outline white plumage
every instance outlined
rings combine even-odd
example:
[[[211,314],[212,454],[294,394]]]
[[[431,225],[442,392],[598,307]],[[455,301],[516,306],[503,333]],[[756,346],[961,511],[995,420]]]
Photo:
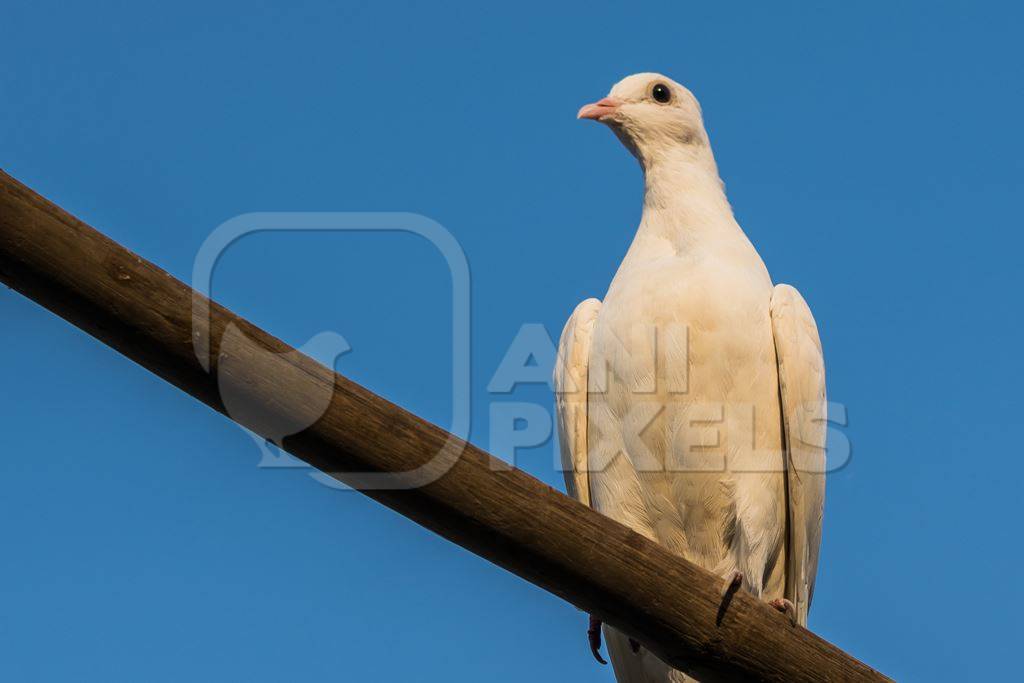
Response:
[[[581,109],[580,116],[608,124],[643,166],[645,185],[643,215],[635,237],[602,302],[591,298],[578,305],[562,333],[555,373],[557,417],[568,491],[578,499],[729,581],[740,572],[745,590],[792,611],[795,619],[804,625],[813,590],[820,538],[824,489],[825,391],[823,361],[815,323],[799,292],[786,285],[774,286],[761,259],[736,222],[723,190],[697,101],[686,88],[659,74],[636,74],[615,85],[607,98]],[[691,680],[607,627],[608,649],[619,683]]]

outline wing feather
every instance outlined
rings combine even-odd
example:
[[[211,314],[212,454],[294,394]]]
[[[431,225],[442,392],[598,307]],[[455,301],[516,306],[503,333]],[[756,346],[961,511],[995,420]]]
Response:
[[[796,607],[799,622],[805,625],[813,593],[821,537],[825,482],[826,399],[823,355],[816,325],[808,306],[796,289],[787,285],[779,285],[774,289],[771,306],[772,324],[778,363],[781,402],[787,459],[787,474],[788,544],[786,570],[786,596]]]
[[[594,326],[602,304],[599,300],[592,298],[579,303],[564,327],[559,345],[554,372],[556,407],[562,467],[568,494],[586,505],[590,506],[590,494],[587,461],[587,391],[589,356]]]

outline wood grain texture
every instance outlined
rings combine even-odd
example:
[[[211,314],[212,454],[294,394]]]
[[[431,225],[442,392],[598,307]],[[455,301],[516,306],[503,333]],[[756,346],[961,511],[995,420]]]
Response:
[[[193,329],[191,288],[107,238],[0,171],[0,280],[218,411],[224,412],[221,387],[286,420],[328,390],[331,394],[328,409],[314,425],[283,442],[287,451],[346,483],[346,471],[403,472],[430,461],[451,435],[324,367],[215,303],[210,304],[210,320]],[[464,445],[450,470],[430,485],[408,490],[363,491],[369,496],[452,541],[564,599],[634,637],[670,664],[695,675],[710,674],[717,680],[754,681],[883,681],[888,679],[743,592],[722,601],[719,578],[675,556],[642,536],[582,505],[519,470],[512,470],[476,447]],[[193,333],[210,333],[212,364],[208,372],[199,361],[193,347]],[[250,340],[222,354],[221,340],[232,325]],[[586,653],[582,619],[578,647]]]

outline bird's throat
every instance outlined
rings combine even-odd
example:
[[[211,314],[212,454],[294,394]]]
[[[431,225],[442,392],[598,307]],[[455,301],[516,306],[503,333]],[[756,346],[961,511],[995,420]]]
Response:
[[[647,165],[644,170],[645,183],[643,217],[640,230],[658,233],[659,237],[673,240],[689,240],[726,231],[736,224],[714,162],[711,156],[678,155],[674,158],[669,156]]]

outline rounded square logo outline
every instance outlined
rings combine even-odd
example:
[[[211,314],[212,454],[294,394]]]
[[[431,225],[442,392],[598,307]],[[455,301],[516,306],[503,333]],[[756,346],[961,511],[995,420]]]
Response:
[[[209,329],[210,315],[209,296],[216,262],[224,251],[242,237],[261,232],[315,231],[324,232],[405,232],[424,238],[438,250],[446,261],[452,280],[452,421],[445,444],[430,460],[414,469],[401,472],[362,472],[326,473],[350,488],[358,490],[400,490],[417,488],[435,482],[452,467],[465,449],[470,425],[471,386],[470,378],[470,279],[468,262],[465,253],[453,235],[439,223],[420,214],[409,212],[251,212],[236,216],[218,226],[202,244],[195,259],[192,277],[193,299],[192,305],[193,347],[200,364],[208,373],[211,369]]]

